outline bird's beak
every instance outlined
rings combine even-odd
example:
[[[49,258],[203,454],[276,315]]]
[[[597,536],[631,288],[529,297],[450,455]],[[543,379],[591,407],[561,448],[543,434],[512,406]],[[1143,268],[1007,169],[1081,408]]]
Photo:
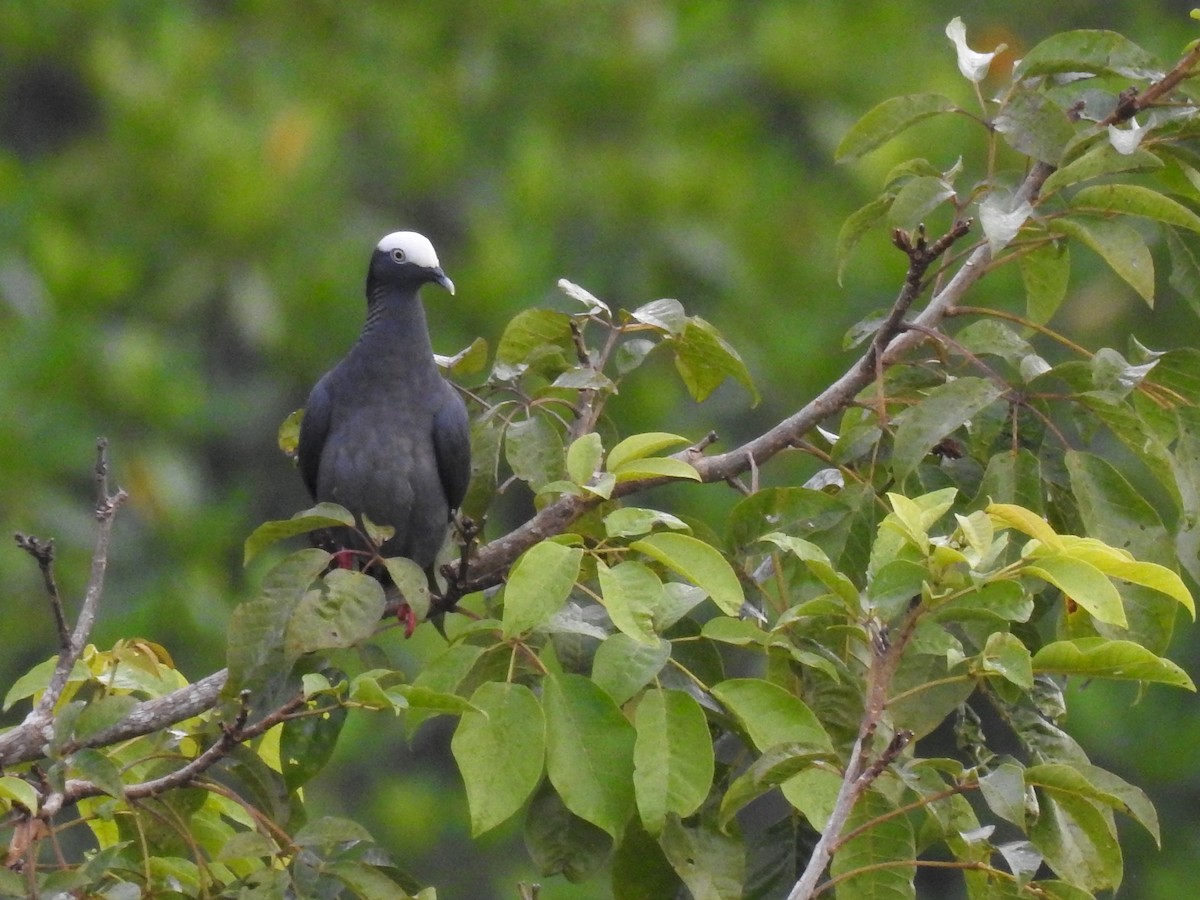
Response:
[[[445,289],[453,296],[455,293],[455,287],[453,282],[444,272],[440,267],[432,269],[433,281],[441,286]]]

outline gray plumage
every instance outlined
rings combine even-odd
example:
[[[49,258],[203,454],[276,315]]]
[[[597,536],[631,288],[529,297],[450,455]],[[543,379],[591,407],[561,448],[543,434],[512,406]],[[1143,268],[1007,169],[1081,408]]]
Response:
[[[313,500],[339,503],[360,518],[365,514],[375,524],[393,526],[396,534],[382,547],[385,556],[406,556],[428,571],[445,539],[452,511],[461,504],[469,481],[470,461],[468,414],[462,398],[441,375],[434,360],[424,309],[417,294],[421,285],[438,283],[454,294],[454,286],[440,266],[431,243],[414,232],[398,232],[382,238],[372,256],[366,283],[368,310],[360,338],[344,358],[318,381],[309,396],[300,431],[298,453],[300,471]],[[327,550],[364,549],[348,532],[319,532],[315,541]]]

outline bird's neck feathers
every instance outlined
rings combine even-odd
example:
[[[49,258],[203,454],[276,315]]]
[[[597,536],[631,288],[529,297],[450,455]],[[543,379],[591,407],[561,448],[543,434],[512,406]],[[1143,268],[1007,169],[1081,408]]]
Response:
[[[432,348],[423,306],[415,290],[399,290],[393,287],[369,286],[367,316],[358,344],[376,358],[385,357],[403,361],[415,366],[434,366]]]

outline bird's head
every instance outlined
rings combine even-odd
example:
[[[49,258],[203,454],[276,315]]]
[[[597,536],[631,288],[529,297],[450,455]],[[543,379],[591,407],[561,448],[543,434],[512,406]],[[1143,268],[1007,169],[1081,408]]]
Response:
[[[426,282],[438,283],[453,295],[455,291],[454,284],[440,266],[436,252],[430,241],[419,233],[408,231],[398,231],[387,235],[380,240],[372,256],[368,277],[368,286],[391,286],[416,289]]]

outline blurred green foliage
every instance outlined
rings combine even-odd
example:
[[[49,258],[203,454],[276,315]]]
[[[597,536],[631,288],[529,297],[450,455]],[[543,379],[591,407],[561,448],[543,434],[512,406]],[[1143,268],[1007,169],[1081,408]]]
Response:
[[[276,427],[359,331],[366,257],[381,233],[413,227],[432,237],[460,293],[430,303],[436,349],[451,354],[529,305],[563,302],[553,287],[561,275],[620,305],[676,295],[720,328],[746,359],[764,398],[754,410],[738,386],[725,386],[702,408],[645,377],[610,406],[629,430],[720,431],[724,448],[790,412],[845,365],[844,328],[895,296],[905,261],[880,238],[862,244],[839,287],[832,252],[842,219],[874,193],[885,171],[922,148],[945,146],[934,167],[951,168],[968,131],[954,122],[923,127],[855,167],[833,167],[833,150],[851,122],[887,95],[959,87],[944,23],[961,14],[981,47],[1007,42],[1014,57],[1055,29],[1111,26],[1167,59],[1195,35],[1184,4],[1135,2],[991,3],[651,2],[234,3],[8,2],[0,6],[0,369],[0,513],[3,528],[57,538],[64,591],[79,595],[90,550],[90,467],[95,436],[110,437],[116,479],[132,496],[119,525],[97,643],[140,635],[164,644],[193,678],[221,665],[227,616],[253,579],[240,568],[241,542],[255,523],[306,506],[299,480],[274,445]],[[353,809],[446,897],[510,894],[518,873],[467,843],[461,784],[435,766],[413,775],[400,730],[352,723],[332,765],[311,790],[332,808]],[[1197,739],[1192,697],[1152,691],[1131,714],[1123,697],[1082,694],[1077,726],[1100,761],[1147,787],[1164,817],[1165,850],[1130,859],[1125,897],[1169,897],[1190,882],[1200,781],[1187,763]],[[1153,347],[1179,346],[1197,332],[1185,303],[1169,295],[1153,313],[1097,265],[1061,316],[1063,329],[1086,345],[1129,331]],[[8,630],[4,671],[9,678],[51,652],[54,635],[34,565],[13,547],[0,554]],[[684,512],[717,517],[733,499],[710,487]],[[437,760],[446,742],[422,733],[412,759]],[[991,301],[1020,291],[1008,274],[981,287]],[[777,460],[763,479],[786,484],[800,463]],[[1181,647],[1173,655],[1196,677],[1200,656]],[[366,760],[395,759],[394,779]],[[1153,755],[1129,736],[1156,734]],[[546,897],[589,896],[558,885]],[[659,505],[685,502],[674,488]]]

